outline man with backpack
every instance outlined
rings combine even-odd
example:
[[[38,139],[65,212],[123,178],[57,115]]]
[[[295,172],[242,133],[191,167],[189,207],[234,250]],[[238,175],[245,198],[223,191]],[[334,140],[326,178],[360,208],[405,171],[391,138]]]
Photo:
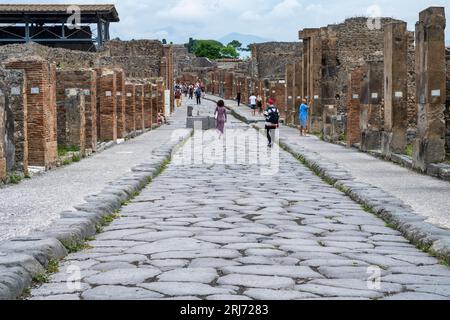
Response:
[[[276,129],[279,128],[279,122],[280,116],[278,108],[274,105],[274,100],[269,98],[268,105],[265,112],[264,111],[264,115],[266,119],[265,127],[267,132],[267,136],[269,144],[268,145],[269,148],[273,147],[273,141],[274,143]]]
[[[196,90],[195,88],[195,93],[197,105],[200,105],[201,103],[202,92],[200,86],[197,86]]]

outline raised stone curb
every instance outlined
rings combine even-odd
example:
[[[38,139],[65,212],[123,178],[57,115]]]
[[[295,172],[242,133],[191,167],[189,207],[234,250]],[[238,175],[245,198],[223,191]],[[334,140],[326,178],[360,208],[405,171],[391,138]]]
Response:
[[[318,175],[337,188],[344,192],[354,200],[383,219],[387,223],[402,233],[409,241],[450,264],[450,231],[438,227],[426,222],[424,218],[416,214],[411,208],[395,197],[378,188],[362,182],[356,182],[350,173],[338,165],[322,159],[317,153],[310,152],[300,147],[291,146],[285,140],[281,139],[279,143],[281,147],[293,155],[314,171]]]
[[[28,287],[32,286],[32,278],[43,273],[51,260],[59,260],[68,255],[67,246],[74,244],[81,243],[85,240],[94,236],[97,232],[96,227],[101,222],[103,218],[114,213],[122,207],[123,203],[131,199],[159,174],[167,162],[171,159],[173,152],[186,142],[192,134],[192,130],[185,130],[179,136],[157,150],[153,151],[150,159],[146,162],[132,168],[131,172],[111,183],[98,194],[85,198],[86,203],[75,206],[76,211],[61,212],[60,218],[43,231],[35,232],[28,236],[11,239],[0,244],[0,300],[13,300],[19,298]]]

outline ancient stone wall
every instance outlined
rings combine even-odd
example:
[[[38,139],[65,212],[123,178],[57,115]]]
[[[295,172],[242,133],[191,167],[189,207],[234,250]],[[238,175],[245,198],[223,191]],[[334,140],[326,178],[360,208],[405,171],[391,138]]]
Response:
[[[85,97],[82,89],[76,88],[71,88],[69,89],[65,89],[64,97],[62,101],[58,101],[57,106],[57,118],[58,140],[58,146],[69,147],[78,147],[82,155],[85,154],[85,144],[86,140],[85,135]]]
[[[144,84],[144,123],[145,129],[151,129],[152,125],[152,100],[153,88],[152,83],[148,82]]]
[[[121,68],[125,71],[127,77],[132,78],[148,78],[160,76],[160,66],[161,60],[164,55],[164,47],[160,41],[152,40],[140,40],[124,41],[115,40],[105,43],[103,48],[99,53],[99,65],[101,66]]]
[[[135,101],[136,117],[136,121],[135,119],[136,125],[136,130],[140,131],[144,131],[145,130],[144,117],[144,85],[142,84],[137,84],[135,85],[136,97]]]
[[[114,71],[116,74],[116,96],[117,118],[117,134],[118,138],[125,138],[127,134],[126,131],[126,124],[125,93],[125,72],[121,69],[115,69]]]
[[[450,49],[448,48],[447,47],[446,54],[446,114],[445,112],[446,120],[446,144],[447,154],[450,154]]]
[[[263,79],[267,78],[276,80],[279,79],[283,79],[285,75],[285,66],[298,58],[302,56],[302,43],[298,42],[267,42],[269,43],[254,44],[252,56],[253,64],[253,69],[252,76]]]
[[[10,69],[15,69],[24,70],[26,74],[26,83],[27,105],[28,109],[27,116],[27,125],[29,148],[29,165],[50,168],[56,164],[57,154],[57,126],[56,103],[56,65],[36,56],[32,56],[27,58],[17,59],[12,59],[6,62],[6,67]]]
[[[2,105],[2,115],[0,118],[0,143],[2,143],[2,151],[4,163],[0,165],[0,171],[5,170],[4,173],[17,171],[28,174],[28,146],[27,123],[27,108],[25,87],[26,77],[24,72],[14,70],[5,70],[0,67],[0,97],[4,102]]]
[[[97,106],[96,108],[97,100],[97,76],[95,71],[91,69],[68,70],[58,69],[57,72],[57,105],[59,106],[64,104],[65,94],[66,89],[77,88],[82,89],[85,97],[85,130],[86,144],[85,142],[86,149],[96,150],[97,146]]]

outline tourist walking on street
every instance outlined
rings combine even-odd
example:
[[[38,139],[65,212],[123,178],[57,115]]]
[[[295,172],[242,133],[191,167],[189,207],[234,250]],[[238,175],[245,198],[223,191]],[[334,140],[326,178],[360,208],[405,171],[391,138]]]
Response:
[[[237,99],[236,97],[238,105],[239,107],[241,103],[241,93],[239,90],[237,93]]]
[[[190,85],[189,88],[189,99],[191,99],[192,101],[194,93],[194,89],[193,85]]]
[[[201,103],[202,92],[200,87],[198,86],[195,91],[196,99],[197,106],[198,105],[202,104]]]
[[[181,90],[177,90],[176,89],[175,94],[176,105],[178,108],[181,107],[181,96],[182,98]]]
[[[280,116],[278,108],[274,105],[274,103],[273,99],[269,99],[267,108],[265,112],[264,113],[266,120],[265,126],[267,133],[267,138],[269,143],[268,146],[269,148],[273,147],[273,142],[274,144],[276,130],[279,126],[279,120]]]
[[[263,100],[261,95],[258,95],[257,98],[257,108],[259,112],[260,115],[264,114],[263,113]]]
[[[252,115],[255,116],[256,116],[257,101],[257,97],[252,92],[252,94],[249,98],[250,108],[251,106],[252,111]]]
[[[217,103],[217,106],[215,112],[216,125],[216,129],[220,132],[220,138],[223,136],[224,132],[225,124],[227,121],[227,114],[224,101],[220,99]]]
[[[302,103],[299,107],[299,125],[300,135],[302,136],[306,136],[308,128],[308,113],[309,105],[308,107],[307,102],[304,98],[302,101]]]

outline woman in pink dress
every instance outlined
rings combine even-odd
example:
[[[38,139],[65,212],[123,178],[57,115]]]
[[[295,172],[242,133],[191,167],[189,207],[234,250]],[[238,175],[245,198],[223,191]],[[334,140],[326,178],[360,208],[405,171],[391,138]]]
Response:
[[[220,137],[224,134],[224,130],[225,124],[227,121],[227,114],[224,102],[222,99],[217,102],[217,106],[215,112],[216,124],[216,128],[220,133]]]

